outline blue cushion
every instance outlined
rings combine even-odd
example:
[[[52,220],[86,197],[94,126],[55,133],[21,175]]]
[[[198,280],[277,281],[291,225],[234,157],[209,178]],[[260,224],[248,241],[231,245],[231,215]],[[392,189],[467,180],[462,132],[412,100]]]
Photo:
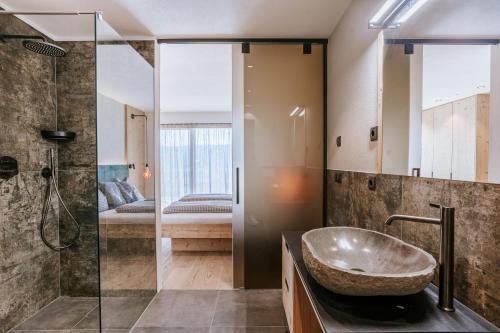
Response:
[[[127,202],[128,203],[145,200],[144,199],[144,198],[135,185],[131,184],[127,182],[123,181],[124,182],[117,182],[117,186],[118,186],[123,196]]]
[[[100,212],[104,211],[109,210],[109,206],[106,197],[101,190],[98,190],[98,211]]]
[[[110,209],[113,209],[127,203],[120,190],[115,182],[104,182],[99,184],[99,189],[102,191],[106,198]]]

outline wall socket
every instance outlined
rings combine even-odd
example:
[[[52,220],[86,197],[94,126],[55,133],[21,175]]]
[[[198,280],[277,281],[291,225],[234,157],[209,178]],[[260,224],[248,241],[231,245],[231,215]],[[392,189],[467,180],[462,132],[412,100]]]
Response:
[[[372,191],[376,190],[376,176],[374,175],[370,175],[372,176],[368,176],[368,186],[369,190],[373,190]]]
[[[337,171],[334,175],[334,181],[337,183],[342,183],[342,173],[338,172]]]
[[[370,128],[370,141],[377,141],[378,139],[378,126],[377,126]]]

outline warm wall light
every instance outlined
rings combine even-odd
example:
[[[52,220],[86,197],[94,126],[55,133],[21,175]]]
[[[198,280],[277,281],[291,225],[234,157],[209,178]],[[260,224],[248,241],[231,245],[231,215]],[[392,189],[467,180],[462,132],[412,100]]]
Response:
[[[429,0],[387,0],[372,18],[369,22],[369,28],[399,28],[401,24],[405,22]]]
[[[152,174],[147,163],[146,162],[145,167],[143,174],[143,177],[147,180],[151,178]]]

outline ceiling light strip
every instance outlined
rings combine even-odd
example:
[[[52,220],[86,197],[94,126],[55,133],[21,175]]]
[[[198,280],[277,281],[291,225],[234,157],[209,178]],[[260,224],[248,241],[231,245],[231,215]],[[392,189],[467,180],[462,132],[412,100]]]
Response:
[[[427,3],[428,0],[387,0],[372,18],[369,22],[369,28],[375,29],[398,28],[401,24],[405,22],[414,14]]]

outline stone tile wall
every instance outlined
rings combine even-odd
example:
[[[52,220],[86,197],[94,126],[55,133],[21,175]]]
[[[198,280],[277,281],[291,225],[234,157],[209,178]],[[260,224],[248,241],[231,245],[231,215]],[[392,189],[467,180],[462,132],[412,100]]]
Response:
[[[328,225],[333,226],[351,226],[380,231],[422,248],[430,253],[438,260],[439,244],[439,226],[405,222],[396,222],[389,226],[384,226],[384,221],[389,215],[398,213],[423,216],[438,217],[439,211],[429,206],[430,202],[456,207],[455,246],[455,295],[457,299],[496,325],[500,326],[500,253],[500,185],[399,176],[389,175],[376,175],[377,187],[375,191],[368,190],[368,180],[369,174],[356,172],[328,170],[327,185],[327,193]],[[342,173],[342,183],[335,182],[334,177],[337,172]]]
[[[59,254],[50,250],[42,243],[39,233],[40,220],[46,185],[46,181],[40,174],[41,169],[48,165],[48,152],[50,148],[57,148],[56,144],[45,141],[41,138],[40,130],[54,128],[56,123],[54,72],[53,59],[36,54],[25,49],[19,40],[9,40],[4,43],[0,41],[0,155],[13,157],[18,160],[20,173],[9,180],[0,179],[0,332],[5,332],[32,315],[59,295]],[[19,19],[10,15],[0,15],[0,32],[7,34],[41,35]],[[53,200],[49,215],[48,236],[54,243],[58,243],[58,200]]]
[[[68,56],[58,59],[57,67],[58,109],[58,127],[62,130],[70,130],[76,132],[76,138],[74,142],[59,144],[59,186],[61,194],[70,210],[81,224],[81,236],[77,245],[61,253],[61,269],[60,274],[61,294],[65,296],[97,296],[99,292],[97,203],[96,139],[95,50],[95,42],[60,42],[59,45],[68,51]],[[69,238],[75,230],[67,214],[61,210],[60,217],[60,233],[62,239]]]

